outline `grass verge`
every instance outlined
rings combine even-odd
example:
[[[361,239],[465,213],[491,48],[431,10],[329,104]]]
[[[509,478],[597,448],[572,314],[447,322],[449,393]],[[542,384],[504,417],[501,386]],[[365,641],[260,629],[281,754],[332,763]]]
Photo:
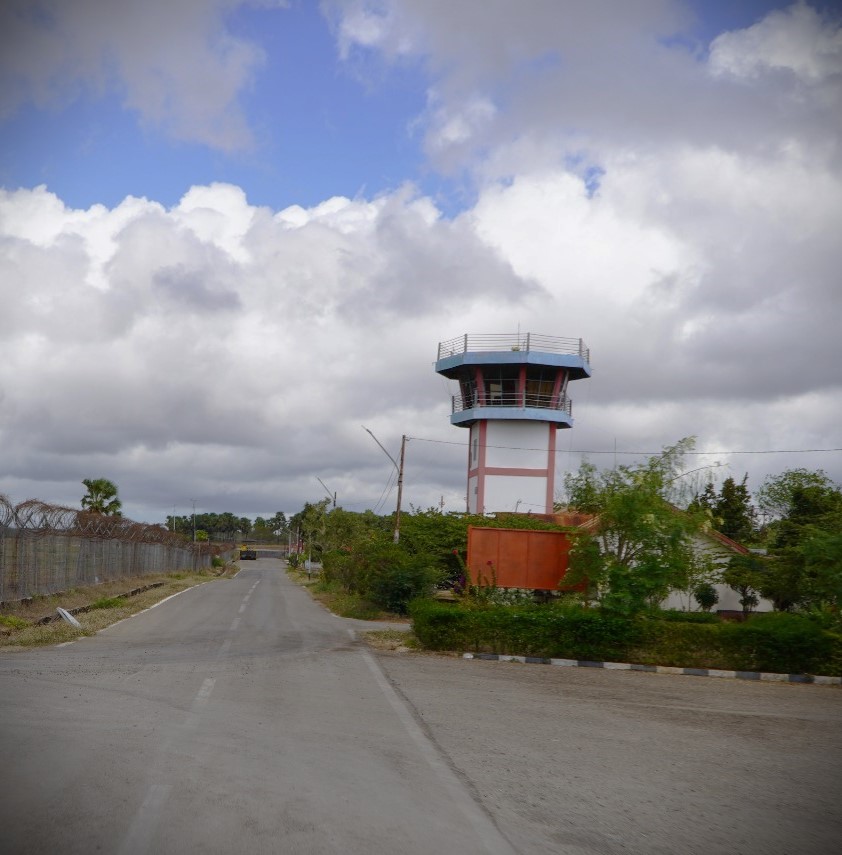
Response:
[[[309,592],[314,599],[321,603],[333,613],[341,617],[372,621],[382,621],[410,623],[405,615],[398,615],[384,611],[369,601],[356,594],[349,594],[336,585],[327,584],[316,576],[308,579],[307,573],[288,568],[287,572],[290,577]]]
[[[221,568],[211,568],[202,571],[161,574],[120,580],[90,587],[79,588],[53,595],[34,597],[30,601],[4,604],[0,609],[0,650],[61,643],[96,634],[100,630],[141,611],[176,593],[210,580],[232,576],[238,569],[235,564]],[[83,606],[89,610],[75,615],[82,628],[78,629],[59,618],[45,624],[38,624],[42,618],[55,615],[59,606],[69,611]],[[132,596],[124,596],[129,590],[161,582],[161,584]]]

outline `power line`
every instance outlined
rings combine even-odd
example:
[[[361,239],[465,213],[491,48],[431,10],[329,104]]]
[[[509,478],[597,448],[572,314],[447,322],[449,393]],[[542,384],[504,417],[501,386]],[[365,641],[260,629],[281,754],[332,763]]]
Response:
[[[842,448],[808,448],[806,449],[779,449],[745,450],[691,451],[682,452],[687,455],[752,455],[775,454],[816,453],[842,452]],[[648,456],[658,456],[663,454],[663,449],[656,451],[624,451],[612,449],[606,450],[592,450],[560,449],[556,448],[555,453],[627,455]],[[414,441],[442,444],[456,445],[466,448],[468,443],[406,436]],[[509,446],[491,445],[485,445],[489,448],[546,452],[547,448]]]
[[[382,492],[374,509],[374,513],[378,513],[391,493],[391,491],[394,487],[394,480],[396,477],[396,472],[390,472],[390,473],[387,483]]]

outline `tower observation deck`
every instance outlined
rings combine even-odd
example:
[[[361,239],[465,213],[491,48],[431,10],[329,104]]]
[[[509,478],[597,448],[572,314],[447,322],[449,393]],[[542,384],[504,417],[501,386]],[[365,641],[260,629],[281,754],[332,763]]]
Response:
[[[551,514],[553,503],[556,432],[558,428],[571,428],[573,423],[572,403],[568,395],[569,381],[591,377],[590,352],[581,340],[528,333],[475,335],[467,334],[439,343],[435,371],[459,384],[459,393],[452,396],[451,424],[470,429],[468,472],[468,512],[476,513],[522,509]]]

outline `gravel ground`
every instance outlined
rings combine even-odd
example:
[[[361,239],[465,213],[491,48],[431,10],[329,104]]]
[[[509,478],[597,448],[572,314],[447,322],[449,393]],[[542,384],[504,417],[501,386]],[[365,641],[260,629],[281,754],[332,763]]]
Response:
[[[414,653],[400,654],[380,651],[377,655],[386,673],[413,708],[434,741],[473,789],[519,853],[663,853],[827,855],[839,851],[842,834],[839,805],[842,788],[842,691],[835,687],[753,683],[731,680],[491,662]]]

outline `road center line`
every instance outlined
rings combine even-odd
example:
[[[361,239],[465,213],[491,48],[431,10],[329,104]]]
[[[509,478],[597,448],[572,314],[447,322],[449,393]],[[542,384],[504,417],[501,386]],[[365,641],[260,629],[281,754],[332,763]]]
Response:
[[[203,683],[193,703],[194,708],[198,706],[204,705],[207,701],[214,687],[216,680],[215,678],[206,678]]]
[[[144,855],[149,852],[153,836],[159,824],[161,810],[171,790],[171,785],[165,784],[154,784],[149,787],[146,797],[135,815],[127,833],[118,851],[119,855]]]

